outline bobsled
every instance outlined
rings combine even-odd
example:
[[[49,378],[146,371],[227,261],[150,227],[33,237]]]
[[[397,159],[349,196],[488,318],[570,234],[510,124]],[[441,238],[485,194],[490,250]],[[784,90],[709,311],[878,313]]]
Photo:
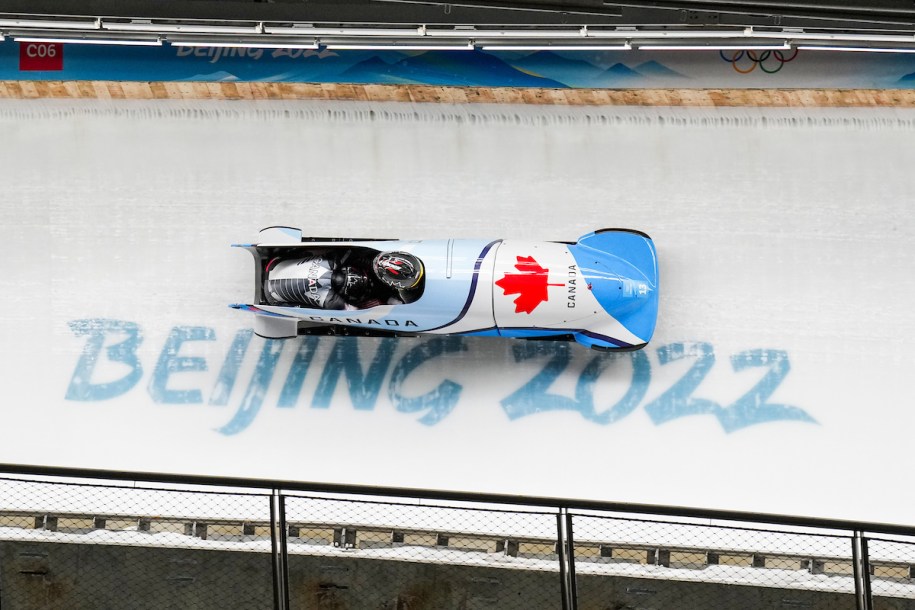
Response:
[[[571,341],[599,350],[634,350],[644,347],[654,334],[658,310],[658,268],[656,250],[648,234],[628,229],[602,229],[584,235],[574,242],[549,242],[503,239],[450,239],[414,240],[308,237],[294,227],[269,227],[260,232],[257,242],[233,245],[250,251],[254,258],[254,298],[250,304],[232,304],[233,308],[254,314],[254,333],[265,338],[277,339],[308,335],[381,336],[457,335]]]

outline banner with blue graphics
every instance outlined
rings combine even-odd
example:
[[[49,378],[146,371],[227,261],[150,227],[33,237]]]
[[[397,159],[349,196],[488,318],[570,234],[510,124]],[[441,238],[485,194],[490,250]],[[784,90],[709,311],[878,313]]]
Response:
[[[853,88],[884,89],[911,88],[915,82],[915,55],[907,54],[797,50],[783,51],[518,51],[514,52],[460,51],[348,51],[203,47],[134,47],[75,44],[20,43],[10,40],[0,43],[0,80],[103,80],[130,81],[289,82],[436,85],[495,87],[585,88]]]

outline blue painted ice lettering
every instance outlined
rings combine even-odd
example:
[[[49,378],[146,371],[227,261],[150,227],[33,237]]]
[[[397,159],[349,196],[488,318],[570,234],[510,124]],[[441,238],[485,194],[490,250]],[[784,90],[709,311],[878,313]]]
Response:
[[[244,329],[237,332],[230,347],[209,400],[209,405],[222,406],[227,405],[242,363],[254,332],[250,329]]]
[[[542,412],[560,410],[576,411],[587,420],[604,425],[617,421],[633,411],[645,395],[650,381],[650,365],[644,352],[634,352],[630,354],[633,371],[629,388],[623,397],[613,405],[600,412],[596,411],[593,394],[593,388],[599,377],[609,364],[627,356],[614,354],[602,354],[594,356],[585,367],[577,381],[574,398],[550,393],[550,388],[569,365],[571,354],[571,345],[563,343],[525,343],[513,346],[513,353],[516,363],[547,355],[548,360],[540,371],[523,386],[500,402],[510,420]]]
[[[208,369],[206,360],[201,357],[178,356],[184,342],[196,341],[213,341],[216,337],[215,332],[210,328],[197,326],[193,327],[178,326],[172,329],[163,348],[148,387],[149,394],[157,403],[176,404],[191,404],[204,402],[200,389],[179,390],[167,389],[169,378],[172,374],[186,372],[202,372]]]
[[[314,356],[319,341],[318,337],[308,336],[301,341],[282,389],[277,404],[278,408],[289,408],[294,407],[301,391],[302,386]]]
[[[98,401],[107,400],[121,395],[132,389],[142,376],[142,366],[137,357],[137,350],[143,339],[142,334],[137,324],[118,320],[96,318],[70,321],[69,325],[74,334],[87,337],[65,396],[66,400],[83,401]],[[102,383],[92,383],[92,377],[107,336],[126,335],[122,341],[109,345],[105,351],[107,358],[110,362],[120,363],[127,366],[129,370],[119,380]]]
[[[731,357],[732,368],[736,373],[752,367],[770,367],[768,371],[755,386],[729,407],[718,414],[718,419],[727,433],[745,427],[766,422],[780,420],[794,420],[812,423],[819,423],[801,408],[788,405],[768,403],[769,398],[791,369],[787,353],[781,350],[761,349],[753,349],[736,354]]]
[[[394,340],[379,340],[377,350],[367,371],[363,373],[361,363],[358,338],[337,338],[332,351],[326,362],[312,400],[312,408],[328,408],[331,404],[337,381],[341,374],[345,375],[352,406],[358,410],[370,410],[374,409],[383,381],[387,373],[396,345]]]
[[[692,394],[705,378],[715,363],[714,349],[711,344],[703,342],[669,344],[658,348],[656,353],[660,364],[665,365],[686,358],[695,358],[695,362],[687,372],[669,389],[645,406],[645,410],[655,424],[661,424],[677,418],[701,414],[716,414],[721,408],[719,404],[710,400],[693,397]]]
[[[264,344],[254,372],[237,411],[229,422],[216,430],[227,435],[233,435],[246,429],[253,421],[260,410],[267,390],[272,380],[276,365],[285,343],[285,340],[267,339]]]
[[[664,345],[655,350],[660,368],[653,372],[648,351],[591,354],[571,344],[550,342],[517,342],[511,347],[514,363],[527,363],[518,369],[534,371],[529,380],[500,401],[509,421],[548,411],[570,411],[591,422],[607,426],[629,415],[645,400],[650,384],[669,370],[663,367],[687,359],[689,366],[668,389],[645,405],[646,414],[657,426],[685,416],[712,415],[727,433],[763,423],[782,421],[817,423],[806,411],[794,406],[769,401],[791,370],[787,352],[778,349],[754,349],[738,353],[729,358],[733,374],[752,379],[752,369],[764,369],[755,384],[731,405],[723,406],[713,400],[695,395],[716,363],[715,349],[708,342],[681,342]],[[393,358],[401,339],[362,340],[345,337],[326,339],[312,336],[294,340],[264,340],[250,380],[231,419],[217,431],[230,436],[246,430],[260,413],[272,383],[284,346],[296,349],[289,371],[278,394],[276,406],[282,409],[294,408],[299,401],[306,377],[313,365],[322,367],[309,406],[319,409],[331,408],[340,377],[344,376],[351,405],[358,411],[374,411],[389,370],[393,368],[387,387],[389,400],[399,413],[417,413],[419,424],[435,426],[456,409],[463,386],[445,377],[435,388],[419,396],[404,395],[409,376],[436,380],[435,371],[449,366],[449,356],[467,352],[472,342],[460,337],[443,336],[417,340],[395,364]],[[144,337],[137,323],[101,318],[70,321],[71,332],[86,339],[65,395],[71,401],[102,401],[119,397],[134,388],[145,372],[137,354]],[[202,389],[169,389],[173,374],[208,371],[209,363],[204,357],[180,354],[189,342],[216,341],[215,329],[202,326],[175,326],[167,336],[148,385],[148,393],[157,404],[200,404],[206,402]],[[236,331],[207,402],[216,408],[228,405],[252,341],[251,329]],[[629,362],[632,374],[621,398],[612,405],[596,405],[595,392],[603,374]],[[569,397],[556,392],[555,385],[576,358],[588,357]],[[362,367],[365,345],[376,346],[367,368]],[[332,340],[329,350],[318,349]],[[435,359],[442,359],[433,366],[426,364]]]
[[[643,350],[626,354],[605,353],[593,357],[582,373],[578,383],[579,402],[584,403],[583,397],[587,397],[586,409],[582,409],[582,415],[593,422],[606,425],[617,421],[633,412],[645,396],[651,380],[651,367],[647,356]],[[609,366],[628,356],[631,361],[632,375],[629,387],[624,395],[613,405],[600,412],[595,411],[593,404],[593,388],[603,371]],[[588,387],[583,388],[583,384]]]
[[[425,394],[414,397],[404,397],[400,391],[407,377],[425,363],[443,354],[467,351],[467,345],[461,337],[437,337],[414,347],[400,360],[394,369],[389,385],[389,398],[399,412],[407,413],[426,412],[418,421],[423,424],[429,426],[437,424],[453,410],[460,396],[462,386],[451,380],[445,379],[437,387]]]
[[[502,407],[511,420],[545,411],[562,410],[579,410],[578,396],[574,399],[567,397],[549,393],[549,389],[569,364],[571,350],[567,344],[559,343],[530,343],[526,342],[512,347],[513,356],[516,363],[543,356],[549,357],[542,369],[522,387],[501,401]]]
[[[713,401],[692,396],[709,372],[715,363],[714,347],[704,342],[671,343],[657,349],[660,365],[687,358],[695,358],[696,362],[690,368],[673,386],[645,407],[653,422],[658,425],[674,419],[693,415],[710,414],[716,417],[727,433],[746,427],[763,423],[784,420],[791,420],[818,423],[809,414],[797,407],[766,402],[790,371],[790,364],[787,353],[781,350],[758,349],[745,351],[731,357],[733,371],[740,372],[751,367],[766,367],[770,369],[757,384],[730,406],[724,407]]]
[[[396,347],[396,341],[390,340],[379,341],[377,350],[367,371],[363,373],[358,342],[355,338],[337,338],[324,366],[312,400],[312,408],[329,408],[340,376],[344,374],[352,405],[358,410],[373,410]],[[217,430],[223,434],[234,435],[248,428],[261,409],[284,344],[294,342],[282,340],[266,340],[251,381],[238,409],[229,422]],[[299,346],[278,400],[278,407],[289,408],[295,405],[318,344],[318,337],[308,337],[299,342]]]

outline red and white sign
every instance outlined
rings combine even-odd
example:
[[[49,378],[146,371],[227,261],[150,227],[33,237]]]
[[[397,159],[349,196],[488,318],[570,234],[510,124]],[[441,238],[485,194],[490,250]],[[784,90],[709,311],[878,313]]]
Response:
[[[19,67],[20,71],[59,71],[63,70],[63,43],[36,42],[20,42],[20,58]]]

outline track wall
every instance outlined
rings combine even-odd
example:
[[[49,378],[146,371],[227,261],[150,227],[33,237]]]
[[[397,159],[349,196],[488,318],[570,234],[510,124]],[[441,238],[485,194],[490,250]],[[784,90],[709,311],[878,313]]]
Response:
[[[5,102],[0,109],[4,198],[0,219],[6,252],[0,274],[3,389],[0,462],[249,477],[566,497],[911,523],[912,490],[901,474],[909,461],[913,315],[912,116],[902,111],[798,110],[547,109],[331,103]],[[604,225],[638,228],[654,236],[660,256],[662,301],[659,329],[649,348],[631,355],[601,356],[575,346],[480,339],[393,340],[320,338],[270,343],[250,335],[251,319],[225,306],[251,297],[251,256],[228,246],[271,224],[294,224],[313,234],[410,238],[503,236],[566,241]]]

